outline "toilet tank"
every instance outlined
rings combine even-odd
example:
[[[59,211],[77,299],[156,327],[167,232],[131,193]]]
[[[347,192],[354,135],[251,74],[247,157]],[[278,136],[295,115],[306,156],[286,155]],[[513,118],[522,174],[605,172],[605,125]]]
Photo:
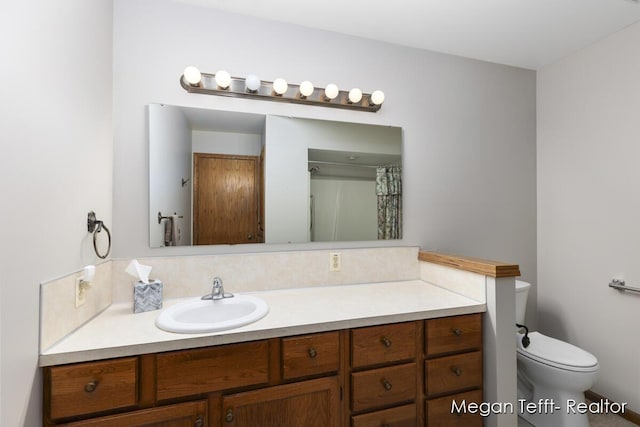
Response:
[[[516,292],[515,291],[516,298],[516,323],[523,324],[525,319],[527,300],[529,290],[531,285],[527,282],[519,280],[515,280]]]

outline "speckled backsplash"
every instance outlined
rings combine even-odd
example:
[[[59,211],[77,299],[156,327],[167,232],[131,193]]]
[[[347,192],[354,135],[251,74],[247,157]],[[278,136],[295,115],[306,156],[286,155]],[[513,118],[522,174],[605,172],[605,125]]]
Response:
[[[235,254],[137,259],[142,264],[152,266],[151,278],[162,280],[164,287],[164,299],[203,295],[210,292],[213,278],[220,277],[227,292],[243,292],[321,286],[419,279],[418,247],[399,247],[397,248],[381,248],[278,252],[247,254]],[[123,302],[131,300],[133,278],[124,271],[130,260],[113,260],[113,302]],[[339,252],[341,256],[341,272],[329,272],[329,256],[330,252]]]
[[[76,279],[83,275],[83,271],[77,271],[63,277],[45,282],[40,285],[40,351],[46,349],[92,318],[110,305],[112,301],[112,261],[106,261],[97,265],[94,279],[90,282],[90,286],[85,292],[85,304],[75,308],[75,293]]]
[[[153,267],[150,277],[163,281],[163,299],[199,296],[211,292],[212,279],[217,276],[222,278],[226,292],[250,292],[255,291],[411,280],[420,279],[420,263],[418,259],[418,247],[387,247],[379,248],[269,252],[262,253],[138,258],[139,262]],[[130,302],[133,311],[133,283],[137,281],[124,271],[131,259],[118,259],[105,262],[97,266],[95,279],[86,295],[87,303],[75,309],[75,280],[82,273],[76,272],[62,278],[46,282],[41,285],[41,351],[46,349],[79,327],[114,302]],[[341,255],[341,271],[335,272],[329,271],[329,255],[338,251]]]

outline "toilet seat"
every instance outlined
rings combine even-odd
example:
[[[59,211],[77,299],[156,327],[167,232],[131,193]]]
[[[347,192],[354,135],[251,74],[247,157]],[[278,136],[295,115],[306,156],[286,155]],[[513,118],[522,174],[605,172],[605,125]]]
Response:
[[[518,333],[517,346],[517,351],[519,355],[547,365],[566,370],[578,372],[592,372],[598,370],[598,363],[597,358],[590,353],[580,348],[566,342],[546,336],[538,332],[532,332],[528,334],[530,341],[530,345],[526,348],[523,347],[521,340],[522,334]]]

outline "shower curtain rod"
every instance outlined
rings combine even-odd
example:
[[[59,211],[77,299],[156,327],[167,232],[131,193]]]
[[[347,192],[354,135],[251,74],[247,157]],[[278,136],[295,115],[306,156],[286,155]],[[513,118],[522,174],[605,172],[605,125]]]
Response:
[[[308,163],[318,164],[322,165],[341,166],[351,166],[355,167],[374,168],[383,167],[380,165],[365,165],[359,164],[343,163],[335,162],[317,161],[309,160]],[[383,165],[386,166],[398,166],[394,164],[392,165]]]

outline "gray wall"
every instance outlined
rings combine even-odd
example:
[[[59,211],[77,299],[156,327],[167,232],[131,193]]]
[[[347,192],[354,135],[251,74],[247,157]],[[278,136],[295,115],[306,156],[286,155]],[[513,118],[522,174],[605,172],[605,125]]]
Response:
[[[115,124],[114,225],[117,235],[114,251],[116,257],[129,257],[292,249],[319,247],[323,245],[232,246],[148,249],[146,214],[142,206],[148,194],[146,163],[144,105],[153,102],[247,112],[401,126],[404,133],[405,242],[429,249],[520,263],[524,278],[536,283],[535,72],[308,29],[162,1],[142,0],[116,0],[114,20],[114,118]],[[186,65],[194,65],[207,73],[226,68],[235,77],[254,73],[269,81],[281,76],[294,84],[309,79],[319,87],[333,81],[344,89],[359,86],[367,93],[379,88],[385,91],[386,101],[380,112],[373,114],[299,105],[189,94],[179,86],[179,78]],[[274,55],[274,46],[282,46],[287,54]]]
[[[164,245],[166,219],[158,223],[158,212],[165,216],[178,214],[177,224],[178,234],[176,245],[191,245],[191,227],[192,207],[191,203],[192,183],[191,179],[192,171],[192,133],[191,128],[185,116],[180,108],[164,105],[153,104],[148,106],[149,140],[154,142],[149,147],[150,189],[149,212],[149,239],[151,247],[160,247]],[[190,180],[187,184],[181,185],[184,179]]]
[[[591,352],[599,358],[600,372],[593,390],[615,401],[630,403],[628,408],[640,413],[640,396],[638,392],[640,349],[636,337],[640,316],[638,295],[621,293],[606,286],[615,277],[624,277],[631,286],[640,286],[640,225],[640,196],[638,184],[640,180],[640,128],[637,121],[640,108],[640,55],[640,24],[635,24],[575,54],[541,70],[538,77],[538,218],[539,324],[542,332],[566,340]]]
[[[0,125],[2,152],[0,159],[1,230],[0,259],[1,319],[0,426],[41,426],[42,386],[38,365],[39,299],[39,282],[80,269],[83,265],[98,263],[86,228],[87,212],[92,209],[108,226],[112,223],[112,2],[108,0],[87,1],[81,0],[33,0],[25,2],[4,2],[0,19]]]
[[[93,210],[110,226],[114,237],[113,256],[124,257],[307,248],[323,245],[296,245],[259,248],[255,246],[150,249],[148,245],[148,176],[145,105],[156,102],[219,109],[400,126],[404,129],[405,187],[405,243],[418,244],[425,248],[518,262],[525,278],[535,282],[535,72],[297,27],[277,24],[185,6],[163,0],[120,0],[112,1],[36,0],[3,6],[0,46],[4,67],[0,67],[3,103],[0,116],[4,153],[0,157],[2,208],[1,284],[1,426],[40,426],[41,382],[37,367],[38,347],[38,283],[80,269],[83,265],[97,262],[86,229],[86,211]],[[183,68],[191,63],[210,73],[225,67],[235,76],[256,73],[269,80],[281,76],[296,84],[308,78],[320,86],[332,81],[344,88],[358,86],[369,92],[380,87],[388,96],[382,110],[375,114],[188,94],[177,83]],[[285,46],[287,55],[273,55],[274,46]],[[296,52],[313,52],[309,56],[297,57]]]

